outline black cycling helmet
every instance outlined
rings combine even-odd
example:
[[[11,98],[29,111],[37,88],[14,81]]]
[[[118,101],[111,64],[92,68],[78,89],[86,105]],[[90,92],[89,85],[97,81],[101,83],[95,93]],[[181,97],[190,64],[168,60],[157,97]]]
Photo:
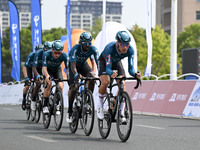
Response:
[[[92,41],[92,37],[90,33],[88,32],[83,32],[80,36],[79,40],[79,44],[81,42],[91,42]]]
[[[47,40],[44,44],[44,49],[48,50],[52,49],[52,42],[48,41]]]
[[[63,46],[60,40],[55,40],[52,45],[52,49],[56,51],[62,51],[64,47]]]
[[[39,44],[35,46],[35,51],[38,51],[39,49],[43,49],[43,45],[41,44]]]
[[[117,41],[117,42],[122,43],[129,43],[131,40],[131,38],[129,34],[125,31],[118,31],[115,38]]]

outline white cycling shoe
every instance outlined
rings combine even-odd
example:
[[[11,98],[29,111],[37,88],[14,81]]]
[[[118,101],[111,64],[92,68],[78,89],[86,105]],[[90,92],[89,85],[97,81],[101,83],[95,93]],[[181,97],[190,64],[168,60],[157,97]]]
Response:
[[[103,107],[102,109],[102,107],[98,107],[97,110],[97,116],[100,120],[104,119]]]

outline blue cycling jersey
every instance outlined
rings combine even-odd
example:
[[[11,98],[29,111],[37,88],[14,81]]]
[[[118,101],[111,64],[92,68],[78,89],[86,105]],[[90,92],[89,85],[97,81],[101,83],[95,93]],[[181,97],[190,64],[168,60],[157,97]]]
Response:
[[[101,55],[102,55],[106,62],[106,73],[111,76],[113,73],[112,69],[112,65],[115,65],[117,62],[126,57],[128,57],[128,69],[129,73],[131,76],[135,76],[134,61],[134,50],[132,46],[130,44],[129,48],[125,54],[121,53],[121,54],[117,51],[116,42],[110,42],[112,43],[107,44],[103,51]]]
[[[43,58],[42,60],[43,56],[43,49],[38,50],[36,53],[35,51],[34,63],[33,61],[33,66],[35,66],[39,68],[41,68],[43,63]]]
[[[56,59],[53,57],[53,53],[52,50],[50,50],[43,53],[43,66],[46,67],[51,70],[59,70],[57,69],[61,68],[61,64],[64,60],[65,66],[65,68],[68,69],[68,60],[69,62],[68,55],[64,52],[62,52],[60,56],[58,56],[60,57]]]
[[[24,65],[26,67],[32,67],[33,65],[34,58],[35,54],[35,52],[31,52],[27,57]]]
[[[79,44],[77,44],[70,50],[69,55],[69,61],[72,62],[76,62],[77,65],[82,66],[85,62],[86,64],[87,59],[90,57],[91,60],[94,60],[94,58],[97,65],[97,61],[99,54],[97,48],[94,46],[90,46],[89,50],[88,51],[84,53],[82,50],[82,46]]]

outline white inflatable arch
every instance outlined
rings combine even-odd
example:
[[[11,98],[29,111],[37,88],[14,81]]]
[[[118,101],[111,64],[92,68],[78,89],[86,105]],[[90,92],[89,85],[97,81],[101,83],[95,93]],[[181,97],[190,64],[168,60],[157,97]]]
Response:
[[[131,42],[130,43],[131,45],[134,49],[134,67],[136,72],[137,70],[137,50],[135,41],[131,33],[126,29],[125,25],[121,24],[117,22],[106,22],[106,35],[105,39],[106,37],[105,43],[106,45],[111,42],[114,41],[116,41],[115,38],[116,33],[119,31],[125,30],[126,31],[130,34],[131,38]],[[103,50],[105,46],[104,44],[103,46],[104,41],[103,43],[103,38],[104,38],[102,34],[102,31],[100,31],[95,40],[94,44],[97,48],[99,51],[99,53],[100,55]],[[130,76],[128,72],[128,58],[124,58],[122,61],[126,74],[126,76]]]

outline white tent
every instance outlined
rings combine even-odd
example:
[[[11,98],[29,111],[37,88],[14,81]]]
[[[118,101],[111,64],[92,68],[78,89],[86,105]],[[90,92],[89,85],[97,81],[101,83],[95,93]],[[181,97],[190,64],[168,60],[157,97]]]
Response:
[[[94,46],[96,46],[99,51],[99,53],[100,55],[103,50],[105,46],[106,45],[111,42],[113,41],[117,41],[115,39],[115,36],[118,31],[122,31],[122,30],[126,31],[130,34],[131,38],[131,42],[130,43],[131,45],[134,49],[134,67],[136,72],[137,70],[137,50],[135,41],[132,35],[126,28],[124,25],[116,22],[106,22],[106,28],[105,26],[106,30],[105,45],[102,44],[104,43],[103,38],[104,38],[102,34],[102,31],[98,34],[95,40]],[[124,58],[122,61],[126,74],[126,76],[129,76],[128,69],[128,58]]]

